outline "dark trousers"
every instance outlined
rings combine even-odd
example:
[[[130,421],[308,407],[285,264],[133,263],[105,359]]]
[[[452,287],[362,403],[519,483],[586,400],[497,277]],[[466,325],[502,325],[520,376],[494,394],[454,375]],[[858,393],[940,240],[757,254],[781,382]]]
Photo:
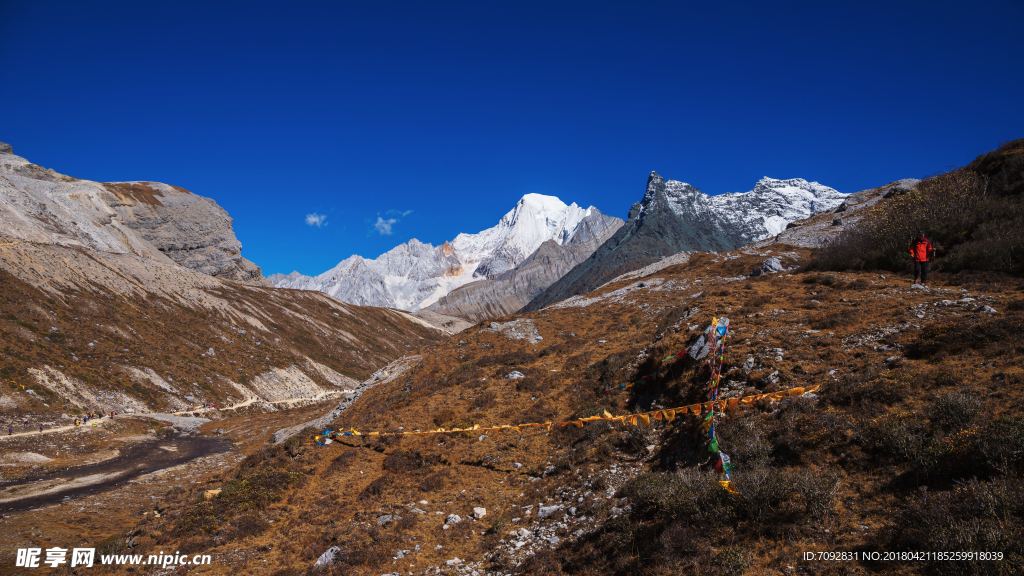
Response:
[[[925,283],[926,281],[928,271],[929,263],[928,261],[914,261],[913,268],[914,275],[915,279],[920,276],[921,283]]]

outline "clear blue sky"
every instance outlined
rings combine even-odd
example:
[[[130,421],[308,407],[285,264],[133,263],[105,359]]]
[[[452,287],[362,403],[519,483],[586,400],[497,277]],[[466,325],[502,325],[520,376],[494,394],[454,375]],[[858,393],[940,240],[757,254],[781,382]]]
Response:
[[[749,190],[760,177],[802,177],[850,192],[963,164],[1006,140],[1024,137],[1024,4],[1019,0],[976,2],[579,2],[197,2],[0,0],[0,138],[33,162],[88,180],[161,180],[213,198],[233,216],[244,254],[266,272],[321,273],[352,253],[373,257],[412,237],[434,244],[491,226],[526,192],[548,193],[622,217],[642,195],[649,171],[690,183],[711,194]],[[374,226],[378,219],[395,220],[387,236]],[[309,213],[327,216],[320,226],[306,224]]]

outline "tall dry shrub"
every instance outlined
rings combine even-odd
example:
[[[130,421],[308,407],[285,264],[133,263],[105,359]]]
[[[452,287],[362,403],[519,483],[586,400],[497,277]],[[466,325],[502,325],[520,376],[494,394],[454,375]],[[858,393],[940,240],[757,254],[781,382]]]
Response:
[[[814,261],[818,268],[835,270],[867,268],[872,269],[905,270],[911,261],[908,249],[918,230],[922,228],[942,256],[953,247],[972,240],[971,233],[983,223],[986,215],[986,178],[974,172],[963,170],[955,170],[923,181],[910,191],[892,198],[875,206],[857,223],[833,238],[818,250]]]

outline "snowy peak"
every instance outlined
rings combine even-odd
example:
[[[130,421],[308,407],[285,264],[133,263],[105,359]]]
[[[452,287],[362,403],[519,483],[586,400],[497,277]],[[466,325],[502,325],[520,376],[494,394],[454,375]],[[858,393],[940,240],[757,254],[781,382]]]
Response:
[[[838,206],[848,196],[820,183],[797,178],[783,180],[765,177],[758,181],[751,191],[740,193],[731,193],[709,196],[689,184],[674,180],[665,180],[653,171],[648,180],[648,185],[638,216],[641,220],[665,209],[690,225],[720,239],[707,246],[694,247],[694,249],[729,249],[776,235],[789,223]]]
[[[574,203],[567,205],[556,197],[537,194],[525,194],[511,211],[505,214],[496,226],[475,234],[459,234],[453,242],[454,248],[476,277],[494,277],[513,268],[538,249],[544,241],[553,240],[562,245],[571,239],[581,221],[591,213],[593,207],[584,210]]]
[[[475,234],[460,234],[453,240],[437,247],[413,239],[392,249],[373,260],[352,256],[325,273],[315,277],[299,275],[274,275],[272,280],[277,287],[320,290],[353,304],[393,307],[416,311],[432,304],[456,288],[486,277],[491,278],[513,269],[528,258],[546,241],[553,240],[559,245],[589,242],[612,225],[621,224],[621,220],[603,215],[594,207],[584,209],[573,203],[568,205],[557,197],[538,194],[525,194],[497,225]]]

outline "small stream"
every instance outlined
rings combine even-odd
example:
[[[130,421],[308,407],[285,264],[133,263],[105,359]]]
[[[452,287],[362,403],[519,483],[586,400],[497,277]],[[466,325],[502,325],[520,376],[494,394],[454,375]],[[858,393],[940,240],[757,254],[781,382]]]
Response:
[[[122,486],[132,479],[143,475],[179,465],[197,458],[231,451],[232,443],[224,439],[205,437],[180,437],[163,440],[153,440],[119,447],[120,455],[98,463],[72,467],[6,482],[0,482],[0,513],[19,512],[70,501],[80,497],[108,491]],[[38,483],[42,485],[53,483],[67,484],[66,488],[57,487],[42,494],[32,494],[31,486]],[[24,498],[11,499],[10,488],[22,487],[27,494]],[[94,475],[95,481],[88,479]]]

